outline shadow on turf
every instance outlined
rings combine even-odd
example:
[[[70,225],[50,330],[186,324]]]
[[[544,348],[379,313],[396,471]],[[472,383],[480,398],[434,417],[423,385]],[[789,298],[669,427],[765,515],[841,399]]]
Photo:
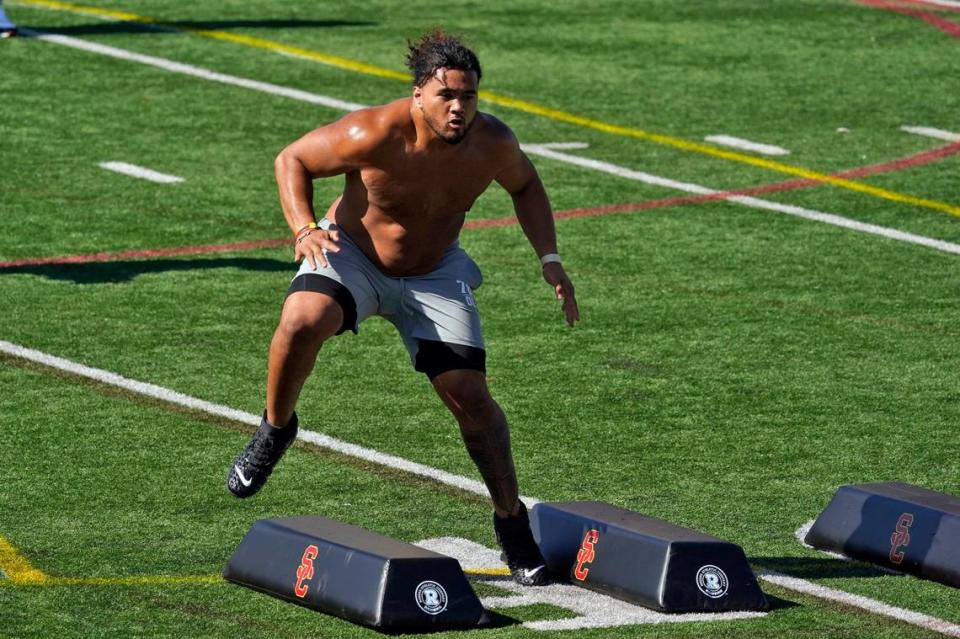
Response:
[[[254,28],[276,29],[291,28],[332,28],[343,27],[376,26],[375,22],[361,21],[273,19],[275,20],[232,20],[201,22],[195,21],[175,21],[152,24],[119,21],[94,23],[64,27],[50,26],[30,26],[29,29],[40,32],[68,36],[175,33],[182,30],[220,30]]]
[[[52,280],[69,281],[79,284],[121,283],[130,281],[141,274],[177,271],[205,270],[219,268],[231,268],[262,272],[288,272],[292,278],[296,271],[296,265],[292,262],[260,258],[219,258],[217,259],[173,259],[96,262],[77,264],[52,264],[21,266],[0,269],[0,276],[11,274],[29,274],[45,277]]]
[[[832,558],[776,557],[751,557],[751,562],[763,568],[787,574],[791,576],[806,579],[831,578],[872,578],[888,576],[895,573],[885,571],[866,563],[855,561],[848,561]]]
[[[514,618],[489,609],[485,609],[478,627],[482,629],[497,628],[519,625],[523,622]]]
[[[521,621],[489,609],[484,609],[483,614],[477,625],[466,630],[493,629],[521,625]],[[416,635],[427,635],[442,634],[450,631],[450,629],[439,629],[437,630],[417,630]],[[403,636],[409,634],[409,632],[395,632],[385,631],[375,628],[370,628],[382,635],[389,636]]]
[[[771,612],[789,609],[799,607],[801,604],[769,594],[768,591],[764,593],[769,605],[767,612]]]

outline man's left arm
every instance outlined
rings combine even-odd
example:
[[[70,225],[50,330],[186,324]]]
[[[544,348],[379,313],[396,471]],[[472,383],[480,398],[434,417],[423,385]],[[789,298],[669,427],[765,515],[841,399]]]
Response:
[[[571,326],[580,319],[573,284],[564,269],[557,251],[557,244],[554,220],[549,200],[543,185],[535,169],[527,156],[517,148],[515,162],[496,177],[497,182],[510,194],[518,220],[524,233],[540,259],[544,278],[554,289],[557,299],[561,300],[567,323]]]

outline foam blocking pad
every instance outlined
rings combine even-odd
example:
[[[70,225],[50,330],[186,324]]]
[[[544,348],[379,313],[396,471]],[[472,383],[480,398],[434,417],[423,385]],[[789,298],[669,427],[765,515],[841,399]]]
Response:
[[[960,498],[901,482],[883,482],[841,486],[805,537],[805,542],[816,548],[842,553],[850,557],[870,562],[960,588]]]
[[[766,610],[768,603],[740,547],[709,535],[601,502],[538,503],[531,511],[531,528],[552,574],[569,576],[571,583],[663,612],[689,612],[747,610]]]
[[[253,525],[225,567],[224,576],[227,580],[297,604],[387,632],[425,631],[476,627],[484,614],[481,604],[455,559],[357,527],[321,517],[303,516],[260,520]]]

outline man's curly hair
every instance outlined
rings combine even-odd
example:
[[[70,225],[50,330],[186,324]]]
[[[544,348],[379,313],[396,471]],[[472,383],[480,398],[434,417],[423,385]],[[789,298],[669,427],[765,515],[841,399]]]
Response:
[[[437,28],[430,32],[426,33],[415,43],[408,42],[408,54],[406,60],[407,65],[413,73],[414,86],[421,87],[441,68],[476,72],[478,81],[482,75],[479,62],[475,54],[461,42],[460,37],[447,34],[441,29]]]

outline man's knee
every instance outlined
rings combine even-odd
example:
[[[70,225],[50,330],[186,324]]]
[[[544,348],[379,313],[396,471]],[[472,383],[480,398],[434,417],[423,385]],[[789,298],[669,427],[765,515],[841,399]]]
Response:
[[[344,322],[344,313],[338,302],[328,295],[309,292],[291,294],[284,303],[278,330],[291,341],[323,341],[337,333]]]
[[[294,278],[287,292],[281,322],[287,324],[282,328],[291,335],[307,338],[319,336],[323,339],[350,330],[357,333],[357,311],[355,299],[349,289],[342,283],[328,276],[309,273],[303,273]]]

